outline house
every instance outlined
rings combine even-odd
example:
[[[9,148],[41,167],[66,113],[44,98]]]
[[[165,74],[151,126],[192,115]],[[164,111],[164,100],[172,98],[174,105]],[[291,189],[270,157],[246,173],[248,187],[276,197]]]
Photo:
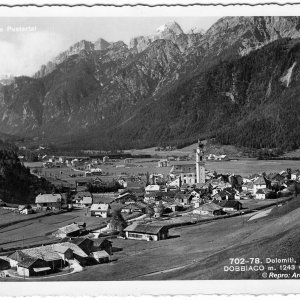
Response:
[[[76,223],[73,223],[66,226],[60,228],[52,234],[54,236],[60,238],[62,238],[74,236],[79,236],[84,230],[84,228],[83,228]]]
[[[81,264],[79,265],[85,266],[87,262],[88,258],[88,257],[87,253],[83,250],[77,245],[75,243],[69,242],[61,242],[63,243],[59,243],[58,245],[66,247],[71,249],[73,253],[73,259],[75,259]]]
[[[51,267],[48,266],[47,262],[39,258],[36,258],[28,257],[18,263],[17,268],[17,274],[24,277],[37,276],[45,275],[51,272]]]
[[[233,196],[230,192],[223,190],[224,191],[220,191],[213,195],[212,198],[215,200],[233,200],[234,198],[234,194]]]
[[[200,200],[201,198],[201,193],[199,189],[195,189],[191,191],[190,196],[191,200]]]
[[[197,208],[204,204],[205,203],[204,199],[193,199],[195,200],[191,200],[190,204],[195,208]]]
[[[115,199],[116,202],[124,204],[124,203],[129,202],[135,202],[137,199],[135,195],[131,193],[127,192],[122,194],[121,194],[116,198]]]
[[[114,203],[117,196],[113,193],[94,193],[92,194],[93,204],[99,204],[101,203],[110,204]]]
[[[291,176],[291,180],[298,181],[300,181],[300,171],[296,171],[292,173]]]
[[[267,188],[266,182],[264,177],[262,176],[258,177],[255,181],[254,179],[253,185],[253,189],[255,195],[256,193],[259,189],[263,189]]]
[[[278,194],[280,197],[284,197],[291,196],[293,193],[292,189],[289,187],[287,188],[285,188],[278,192]]]
[[[227,201],[221,205],[223,209],[223,211],[237,211],[242,209],[242,203],[238,201],[234,200],[229,200]]]
[[[177,203],[185,205],[189,205],[191,201],[190,196],[189,194],[179,193],[181,192],[177,193],[176,193],[174,197],[174,201]]]
[[[81,192],[77,192],[73,199],[73,201],[77,204],[78,204],[82,205],[82,201],[84,197],[91,197],[91,193],[87,191],[79,191]]]
[[[64,264],[69,264],[70,261],[74,259],[73,252],[73,250],[66,246],[64,246],[60,244],[54,244],[53,246],[53,250],[59,255],[64,262]]]
[[[272,185],[277,184],[278,184],[282,183],[285,179],[285,177],[278,173],[274,173],[276,174],[270,174],[268,177],[268,178],[270,181]]]
[[[209,182],[210,185],[212,189],[216,188],[217,187],[221,184],[222,180],[220,179],[211,179]]]
[[[114,254],[113,253],[112,242],[106,238],[104,237],[99,237],[98,239],[94,240],[94,251],[103,250],[104,250],[110,255]]]
[[[144,202],[149,203],[150,203],[161,200],[162,196],[161,192],[148,192],[150,193],[146,193],[144,197]]]
[[[94,176],[101,176],[102,174],[102,169],[100,168],[91,168],[90,171],[91,175]]]
[[[38,194],[40,195],[36,196],[35,202],[37,205],[37,209],[44,210],[60,210],[61,208],[62,203],[62,198],[60,194]]]
[[[16,267],[27,258],[40,259],[48,264],[46,264],[46,265],[51,268],[52,272],[62,268],[66,265],[64,261],[61,257],[56,251],[54,247],[54,245],[44,245],[46,246],[42,246],[31,248],[19,250],[16,251],[10,255],[8,257],[11,267]]]
[[[168,167],[169,166],[169,162],[168,159],[162,159],[160,160],[159,161],[157,167]]]
[[[253,193],[254,193],[254,185],[252,181],[248,181],[250,182],[244,182],[242,186],[242,191]]]
[[[152,193],[153,192],[157,192],[161,191],[161,187],[158,185],[150,185],[146,186],[145,190],[146,194]]]
[[[193,212],[195,214],[205,215],[208,216],[212,216],[225,214],[222,207],[214,203],[206,203],[194,209]]]
[[[28,205],[19,205],[18,210],[19,213],[22,214],[33,214],[34,212],[31,206],[32,205],[26,204]]]
[[[166,209],[168,209],[173,212],[180,211],[182,208],[182,206],[175,203],[171,204],[170,203],[166,205]]]
[[[100,204],[92,204],[92,205],[90,209],[91,216],[97,216],[105,218],[107,218],[109,215],[110,217],[111,207],[109,204],[102,203],[98,203]]]
[[[84,196],[81,203],[82,203],[82,205],[86,207],[90,207],[92,205],[93,201],[92,197],[90,196]]]
[[[91,253],[91,257],[92,257],[99,263],[108,263],[110,260],[110,255],[104,250],[98,250],[100,251],[93,252]]]
[[[94,240],[91,239],[87,237],[72,237],[68,239],[70,240],[65,239],[64,242],[69,242],[76,245],[87,254],[90,255],[88,254],[92,253],[95,247],[95,245]]]
[[[142,203],[128,203],[130,204],[125,204],[122,208],[121,212],[124,213],[135,213],[133,212],[145,213],[147,204]]]
[[[148,224],[132,224],[125,228],[124,231],[126,235],[126,238],[131,239],[141,240],[152,241],[157,241],[168,238],[168,227],[161,225],[150,224],[152,223]]]
[[[255,198],[258,200],[264,200],[268,198],[268,194],[269,196],[272,192],[272,191],[266,188],[262,189],[257,190],[256,195],[255,193]]]
[[[78,180],[77,178],[75,182],[76,190],[77,192],[82,191],[86,191],[88,189],[88,185],[92,182],[92,180],[88,178],[78,178]]]

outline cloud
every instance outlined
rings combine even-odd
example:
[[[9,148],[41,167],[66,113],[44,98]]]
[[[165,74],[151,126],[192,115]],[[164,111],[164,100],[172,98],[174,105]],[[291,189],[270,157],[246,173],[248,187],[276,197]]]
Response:
[[[45,64],[56,56],[66,48],[66,44],[62,36],[56,33],[47,31],[40,31],[36,32],[10,33],[14,35],[9,41],[0,41],[0,75],[6,74],[19,75],[25,75],[32,76],[37,71],[38,71],[41,65]]]

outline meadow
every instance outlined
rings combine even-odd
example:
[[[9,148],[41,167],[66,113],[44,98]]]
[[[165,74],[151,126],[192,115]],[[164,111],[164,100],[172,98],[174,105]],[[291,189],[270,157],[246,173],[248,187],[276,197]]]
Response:
[[[300,161],[284,160],[267,160],[245,159],[239,159],[241,160],[221,161],[205,161],[206,170],[215,171],[219,174],[227,174],[229,173],[244,176],[248,176],[254,174],[260,174],[264,172],[269,173],[276,173],[290,168],[293,170],[300,169]],[[165,175],[169,174],[171,167],[157,167],[158,159],[134,159],[133,164],[129,166],[119,167],[115,167],[124,165],[124,160],[116,161],[110,164],[103,164],[100,169],[108,175],[102,176],[94,176],[88,178],[94,178],[99,177],[105,181],[109,181],[120,176],[137,176],[149,172],[149,174],[156,173]],[[60,168],[47,168],[39,167],[34,163],[26,163],[27,166],[33,169],[38,169],[38,176],[55,178],[61,180],[74,184],[77,178],[83,177],[84,172],[80,171],[75,171],[68,167]],[[171,164],[176,164],[176,161],[172,161]],[[74,174],[77,177],[70,177]],[[188,161],[188,163],[192,163],[192,161]]]
[[[32,220],[25,220],[36,215],[29,215],[25,216],[20,214],[10,213],[14,221],[20,220],[21,222],[0,228],[0,248],[3,248],[4,250],[16,247],[20,247],[50,242],[54,240],[50,234],[59,228],[74,222],[84,222],[88,225],[86,227],[102,225],[107,220],[100,218],[92,217],[87,214],[85,209],[74,209],[74,211],[51,215]],[[0,213],[0,217],[4,216],[1,208]],[[6,219],[7,223],[10,219]]]

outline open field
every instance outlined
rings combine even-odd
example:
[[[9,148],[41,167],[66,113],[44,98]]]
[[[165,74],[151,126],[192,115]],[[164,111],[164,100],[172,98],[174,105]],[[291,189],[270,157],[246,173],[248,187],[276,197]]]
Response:
[[[85,222],[89,228],[89,226],[96,226],[102,224],[107,220],[101,218],[86,216],[86,209],[80,209],[78,210],[73,210],[73,211],[60,214],[48,216],[41,218],[33,220],[23,221],[19,223],[5,227],[0,229],[0,248],[7,249],[15,247],[25,247],[29,245],[38,243],[49,242],[52,238],[48,235],[60,227],[65,226],[73,222]],[[16,217],[22,218],[24,216],[16,214]],[[29,217],[30,215],[26,216]]]
[[[43,213],[38,213],[29,215],[21,214],[18,213],[13,210],[0,208],[0,227],[8,223],[17,221],[21,221],[29,219],[33,217],[43,216],[45,214]]]
[[[216,170],[220,174],[224,174],[231,173],[246,176],[257,173],[260,174],[263,172],[269,173],[282,171],[288,168],[295,169],[300,168],[300,161],[278,160],[271,160],[241,159],[242,160],[220,161],[206,161],[206,169],[212,171]],[[127,176],[150,173],[157,173],[166,175],[170,173],[171,167],[157,167],[158,159],[135,159],[133,163],[136,166],[124,167],[120,167],[116,168],[116,165],[122,165],[123,161],[114,162],[113,164],[103,164],[101,167],[104,173],[108,173],[108,176],[94,176],[88,178],[93,178],[100,177],[103,181],[108,181],[118,176],[127,174]],[[39,168],[40,172],[39,175],[41,176],[55,178],[74,184],[77,178],[81,178],[77,175],[84,173],[82,172],[75,171],[70,168],[67,167],[63,168]],[[69,176],[75,174],[79,177],[71,177]],[[32,167],[31,163],[27,163],[27,166]],[[172,162],[174,165],[176,162]]]

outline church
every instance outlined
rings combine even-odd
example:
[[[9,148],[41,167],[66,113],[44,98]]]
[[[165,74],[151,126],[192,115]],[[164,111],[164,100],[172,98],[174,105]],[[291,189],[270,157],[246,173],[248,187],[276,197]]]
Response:
[[[196,151],[196,162],[192,162],[180,161],[173,164],[172,168],[170,171],[170,175],[175,178],[180,178],[180,184],[178,185],[184,184],[193,185],[199,183],[205,183],[205,173],[204,150],[204,145],[202,142],[198,141],[198,145]]]

